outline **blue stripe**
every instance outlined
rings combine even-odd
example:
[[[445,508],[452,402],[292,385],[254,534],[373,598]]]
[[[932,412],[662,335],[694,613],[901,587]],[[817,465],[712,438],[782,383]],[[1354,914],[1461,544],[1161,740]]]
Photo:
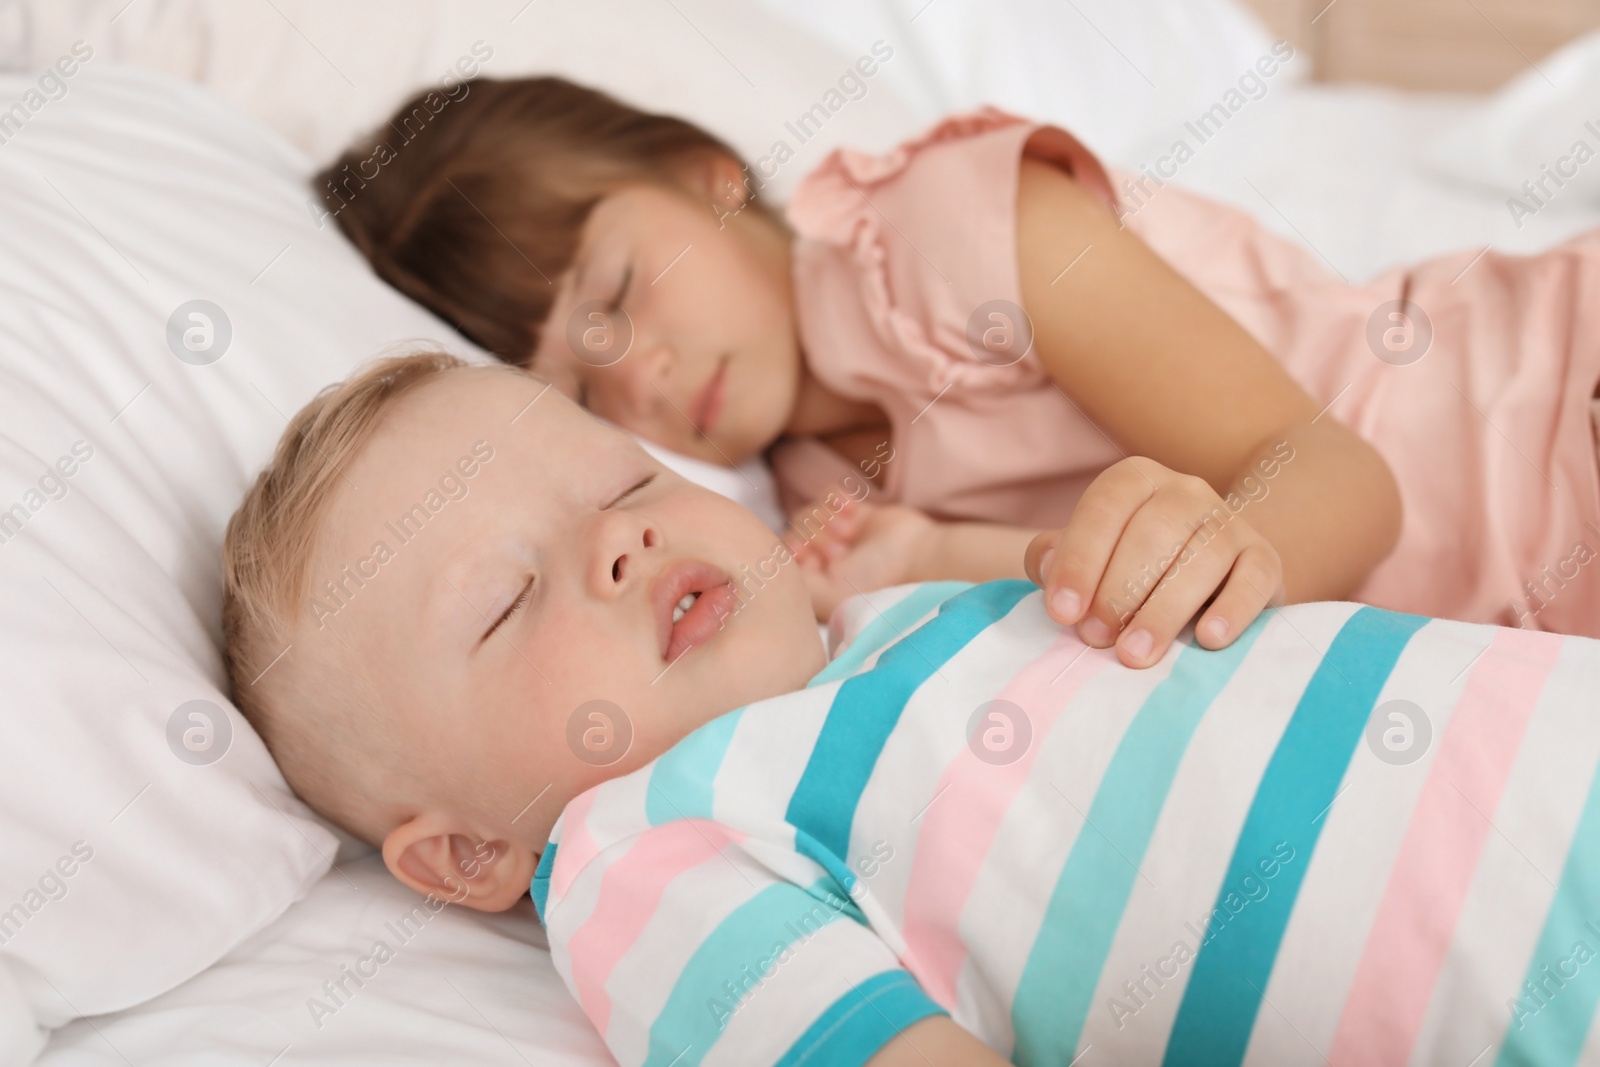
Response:
[[[982,631],[1006,615],[1022,597],[1039,590],[1030,581],[1012,580],[980,584],[942,603],[939,614],[887,649],[871,670],[845,680],[838,689],[804,771],[789,801],[785,821],[815,838],[818,844],[840,858],[846,855],[856,807],[885,742],[891,734],[908,699],[940,667]]]
[[[707,722],[680,740],[657,758],[651,772],[646,798],[646,817],[652,826],[680,819],[712,819],[715,781],[731,740],[745,709],[739,708]]]
[[[854,640],[820,672],[808,682],[808,687],[824,684],[854,673],[874,653],[893,639],[902,635],[916,622],[933,611],[947,599],[971,587],[972,583],[948,581],[924,583],[889,607],[860,631]]]
[[[809,1027],[777,1063],[776,1067],[800,1067],[805,1064],[821,1067],[859,1067],[867,1062],[891,1039],[909,1025],[931,1015],[948,1014],[925,994],[912,976],[903,970],[896,969],[883,972],[860,983],[841,997]]]
[[[545,915],[550,879],[559,845],[554,841],[550,841],[540,859],[530,885],[530,891],[541,925],[546,923]]]
[[[1204,713],[1232,677],[1275,611],[1268,609],[1228,646],[1212,652],[1186,639],[1169,675],[1152,690],[1119,742],[1055,886],[1013,1002],[1014,1062],[1021,1064],[1064,1064],[1072,1060],[1115,934],[1179,764]]]
[[[1579,1062],[1600,996],[1600,891],[1600,772],[1591,777],[1588,795],[1537,945],[1528,964],[1525,981],[1539,991],[1536,998],[1524,986],[1496,1061],[1496,1067],[1535,1063],[1548,1067],[1568,1067]]]
[[[750,997],[777,995],[761,987],[792,953],[805,951],[805,942],[845,914],[838,897],[822,901],[795,884],[781,882],[764,888],[725,917],[697,946],[679,974],[666,1001],[650,1028],[646,1067],[689,1067],[700,1062],[721,1036],[729,1020]],[[875,937],[868,930],[860,930],[862,936]]]
[[[1231,916],[1225,926],[1206,937],[1193,966],[1163,1060],[1167,1067],[1217,1067],[1242,1063],[1288,921],[1324,823],[1321,817],[1331,805],[1377,699],[1411,636],[1430,619],[1362,606],[1346,621],[1310,680],[1263,773],[1218,894],[1214,914]],[[1282,849],[1292,849],[1292,862],[1283,862],[1268,894],[1238,908],[1226,908],[1226,900],[1238,902],[1246,879],[1256,880],[1258,864],[1284,858]]]
[[[857,878],[844,859],[843,854],[837,854],[822,846],[813,836],[803,829],[796,828],[794,832],[794,847],[796,852],[810,859],[822,867],[837,888],[853,898]]]
[[[823,875],[804,888],[804,892],[815,899],[827,904],[862,926],[870,926],[864,914],[854,900],[847,896],[842,896],[837,892],[838,880],[830,875]]]

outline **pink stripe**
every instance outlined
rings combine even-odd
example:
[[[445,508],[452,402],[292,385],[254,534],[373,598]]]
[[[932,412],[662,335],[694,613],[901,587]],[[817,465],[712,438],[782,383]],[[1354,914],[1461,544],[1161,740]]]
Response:
[[[904,936],[908,947],[903,962],[931,998],[948,1010],[954,1011],[956,984],[967,954],[959,933],[959,921],[984,860],[1003,819],[1028,776],[1037,755],[1063,709],[1083,684],[1116,658],[1113,650],[1088,650],[1071,629],[1060,636],[1045,654],[1020,671],[997,697],[1018,705],[1027,714],[1033,737],[1025,753],[1014,763],[997,767],[983,762],[965,744],[946,768],[919,830],[905,900]],[[1062,671],[1081,654],[1083,659],[1062,678]]]
[[[1497,809],[1531,715],[1564,643],[1560,635],[1500,627],[1490,647],[1474,667],[1417,802],[1348,995],[1329,1056],[1335,1065],[1402,1064],[1410,1059],[1491,826],[1484,819]]]
[[[743,841],[746,835],[709,820],[689,819],[669,822],[645,831],[602,876],[594,910],[570,939],[569,950],[570,963],[580,1005],[602,1035],[606,1034],[612,1004],[605,986],[615,966],[630,949],[653,918],[666,887],[680,875],[719,856],[723,847]],[[557,867],[566,859],[565,843],[557,857]]]
[[[598,853],[598,844],[587,828],[587,820],[597,797],[597,790],[591,788],[572,800],[565,810],[562,822],[562,833],[555,863],[551,873],[550,895],[557,900],[565,896],[575,873],[583,869]]]

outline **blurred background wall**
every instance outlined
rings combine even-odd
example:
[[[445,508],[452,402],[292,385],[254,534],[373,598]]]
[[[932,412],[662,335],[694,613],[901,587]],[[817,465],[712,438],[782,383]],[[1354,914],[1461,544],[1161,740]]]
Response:
[[[1284,36],[1313,57],[1317,81],[1365,81],[1409,89],[1480,91],[1492,89],[1525,70],[1565,42],[1600,25],[1600,0],[1331,0],[1246,0],[1267,22],[1276,35]]]

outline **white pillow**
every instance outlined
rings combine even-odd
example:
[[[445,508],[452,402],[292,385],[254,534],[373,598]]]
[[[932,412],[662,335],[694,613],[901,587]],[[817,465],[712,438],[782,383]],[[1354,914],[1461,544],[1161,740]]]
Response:
[[[317,228],[305,207],[307,159],[198,88],[156,74],[108,66],[97,53],[63,79],[59,99],[39,91],[39,75],[0,75],[0,101],[22,101],[27,119],[0,148],[0,505],[0,635],[0,754],[0,1063],[28,1063],[51,1029],[76,1016],[118,1010],[183,982],[276,917],[329,867],[340,841],[291,795],[260,741],[221,691],[219,545],[226,520],[292,414],[325,383],[343,376],[387,342],[428,336],[471,355],[450,330],[379,282],[334,228]],[[203,344],[204,322],[175,314],[197,299],[215,304],[210,353],[184,347]]]
[[[795,27],[821,34],[843,51],[882,37],[895,49],[895,57],[883,67],[881,82],[915,106],[920,127],[954,112],[988,103],[1026,116],[1064,125],[1109,162],[1140,163],[1139,149],[1155,137],[1170,145],[1171,133],[1214,103],[1272,49],[1272,38],[1255,14],[1239,0],[1011,0],[1004,4],[956,3],[940,0],[815,0],[800,6],[790,0],[759,0],[760,4]],[[1283,68],[1270,79],[1274,91],[1306,79],[1308,62]]]
[[[752,456],[733,468],[713,464],[697,458],[678,454],[641,438],[636,438],[642,447],[662,464],[686,479],[731,499],[749,509],[773,531],[781,533],[788,524],[780,508],[775,478],[770,466],[759,456]]]
[[[1538,215],[1547,205],[1563,211],[1584,201],[1600,203],[1600,110],[1595,106],[1600,97],[1600,30],[1573,40],[1503,86],[1482,105],[1435,137],[1424,152],[1423,163],[1440,176],[1479,185],[1520,201]],[[1588,159],[1563,161],[1579,140],[1587,143]],[[1566,170],[1560,185],[1546,176],[1545,168]],[[1546,180],[1543,192],[1535,186],[1534,198],[1521,188],[1524,182],[1536,183]],[[1528,216],[1512,216],[1508,205],[1508,217],[1525,223]]]
[[[130,4],[125,0],[14,0],[10,14],[0,12],[0,31],[10,18],[13,44],[0,60],[32,69],[51,62],[80,37],[93,44],[102,57],[163,70],[200,83],[289,138],[319,163],[333,157],[353,139],[385,121],[403,99],[422,88],[452,88],[464,73],[495,77],[554,74],[604,89],[637,106],[687,116],[722,137],[754,164],[784,140],[794,154],[763,185],[778,201],[835,146],[884,150],[916,131],[920,120],[884,86],[875,64],[857,99],[830,93],[858,59],[871,53],[870,37],[836,51],[781,19],[739,0],[585,0],[581,4],[507,0],[466,4],[446,0],[271,0],[183,0]],[[803,141],[785,127],[820,101],[831,109]]]
[[[53,72],[0,77],[0,101],[18,101],[0,122],[0,332],[0,513],[19,503],[16,534],[0,545],[0,676],[22,714],[9,717],[0,787],[0,823],[8,848],[0,887],[0,1064],[30,1061],[49,1030],[78,1015],[116,1011],[172,988],[269,923],[328,867],[342,841],[289,794],[257,737],[223,699],[218,638],[218,544],[227,517],[292,413],[317,391],[399,339],[429,338],[479,360],[450,330],[378,282],[338,233],[308,211],[310,160],[196,89],[110,63],[111,55],[159,48],[159,30],[178,30],[171,43],[201,64],[197,74],[253,72],[274,89],[254,99],[263,110],[285,99],[285,54],[264,26],[242,28],[232,5],[178,2],[137,8],[85,0],[59,4],[14,4],[0,13],[17,33],[6,62],[61,63]],[[851,63],[723,4],[713,29],[724,45],[752,20],[759,30],[738,54],[762,74],[767,90],[733,108],[749,145],[765,135],[773,101],[807,98],[818,72]],[[657,108],[674,96],[711,126],[733,64],[698,79],[662,70],[631,82]],[[625,41],[577,21],[566,28],[619,70],[644,71],[669,30],[646,18]],[[390,55],[373,34],[370,61],[414,72],[434,64],[404,59],[440,45],[451,8],[414,0],[415,18]],[[343,114],[337,142],[392,109],[401,90],[376,91],[342,111],[315,87],[294,115]],[[892,113],[899,125],[875,143],[903,136],[911,126],[883,93],[852,102],[826,137],[874,143],[860,128]],[[218,360],[187,351],[211,329]],[[304,20],[323,10],[282,1],[275,7]],[[185,738],[217,755],[210,764],[186,750]],[[811,164],[799,158],[779,177],[792,182]],[[543,53],[559,53],[561,41],[541,38]],[[366,850],[344,838],[346,857]]]

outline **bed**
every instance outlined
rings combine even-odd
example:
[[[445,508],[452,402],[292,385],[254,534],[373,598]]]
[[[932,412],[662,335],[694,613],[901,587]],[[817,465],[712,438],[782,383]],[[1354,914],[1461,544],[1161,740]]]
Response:
[[[1155,160],[1192,115],[1213,105],[1272,44],[1261,24],[1231,0],[1086,0],[1066,5],[1020,0],[995,10],[943,0],[824,0],[808,5],[602,0],[579,9],[511,0],[459,9],[440,0],[406,0],[374,13],[356,3],[14,2],[0,6],[0,403],[0,511],[23,502],[25,523],[0,528],[1,675],[8,695],[0,810],[8,852],[0,877],[0,1064],[84,1064],[611,1063],[553,970],[529,901],[500,916],[425,908],[367,851],[300,806],[221,691],[215,550],[238,493],[292,412],[317,389],[386,347],[419,339],[485,358],[438,321],[383,287],[315,211],[303,182],[316,166],[415,88],[468,76],[554,71],[704,122],[749,156],[766,150],[777,117],[803,110],[874,40],[894,41],[895,58],[771,186],[779,199],[830,146],[887,147],[952,110],[989,103],[1067,125],[1110,162],[1136,169]],[[1582,174],[1530,217],[1513,218],[1506,199],[1582,132],[1582,108],[1600,82],[1600,38],[1589,37],[1491,95],[1423,94],[1312,83],[1303,63],[1287,65],[1174,180],[1250,211],[1355,281],[1410,258],[1468,246],[1533,251],[1600,222],[1600,169]],[[769,480],[676,463],[778,521]]]

